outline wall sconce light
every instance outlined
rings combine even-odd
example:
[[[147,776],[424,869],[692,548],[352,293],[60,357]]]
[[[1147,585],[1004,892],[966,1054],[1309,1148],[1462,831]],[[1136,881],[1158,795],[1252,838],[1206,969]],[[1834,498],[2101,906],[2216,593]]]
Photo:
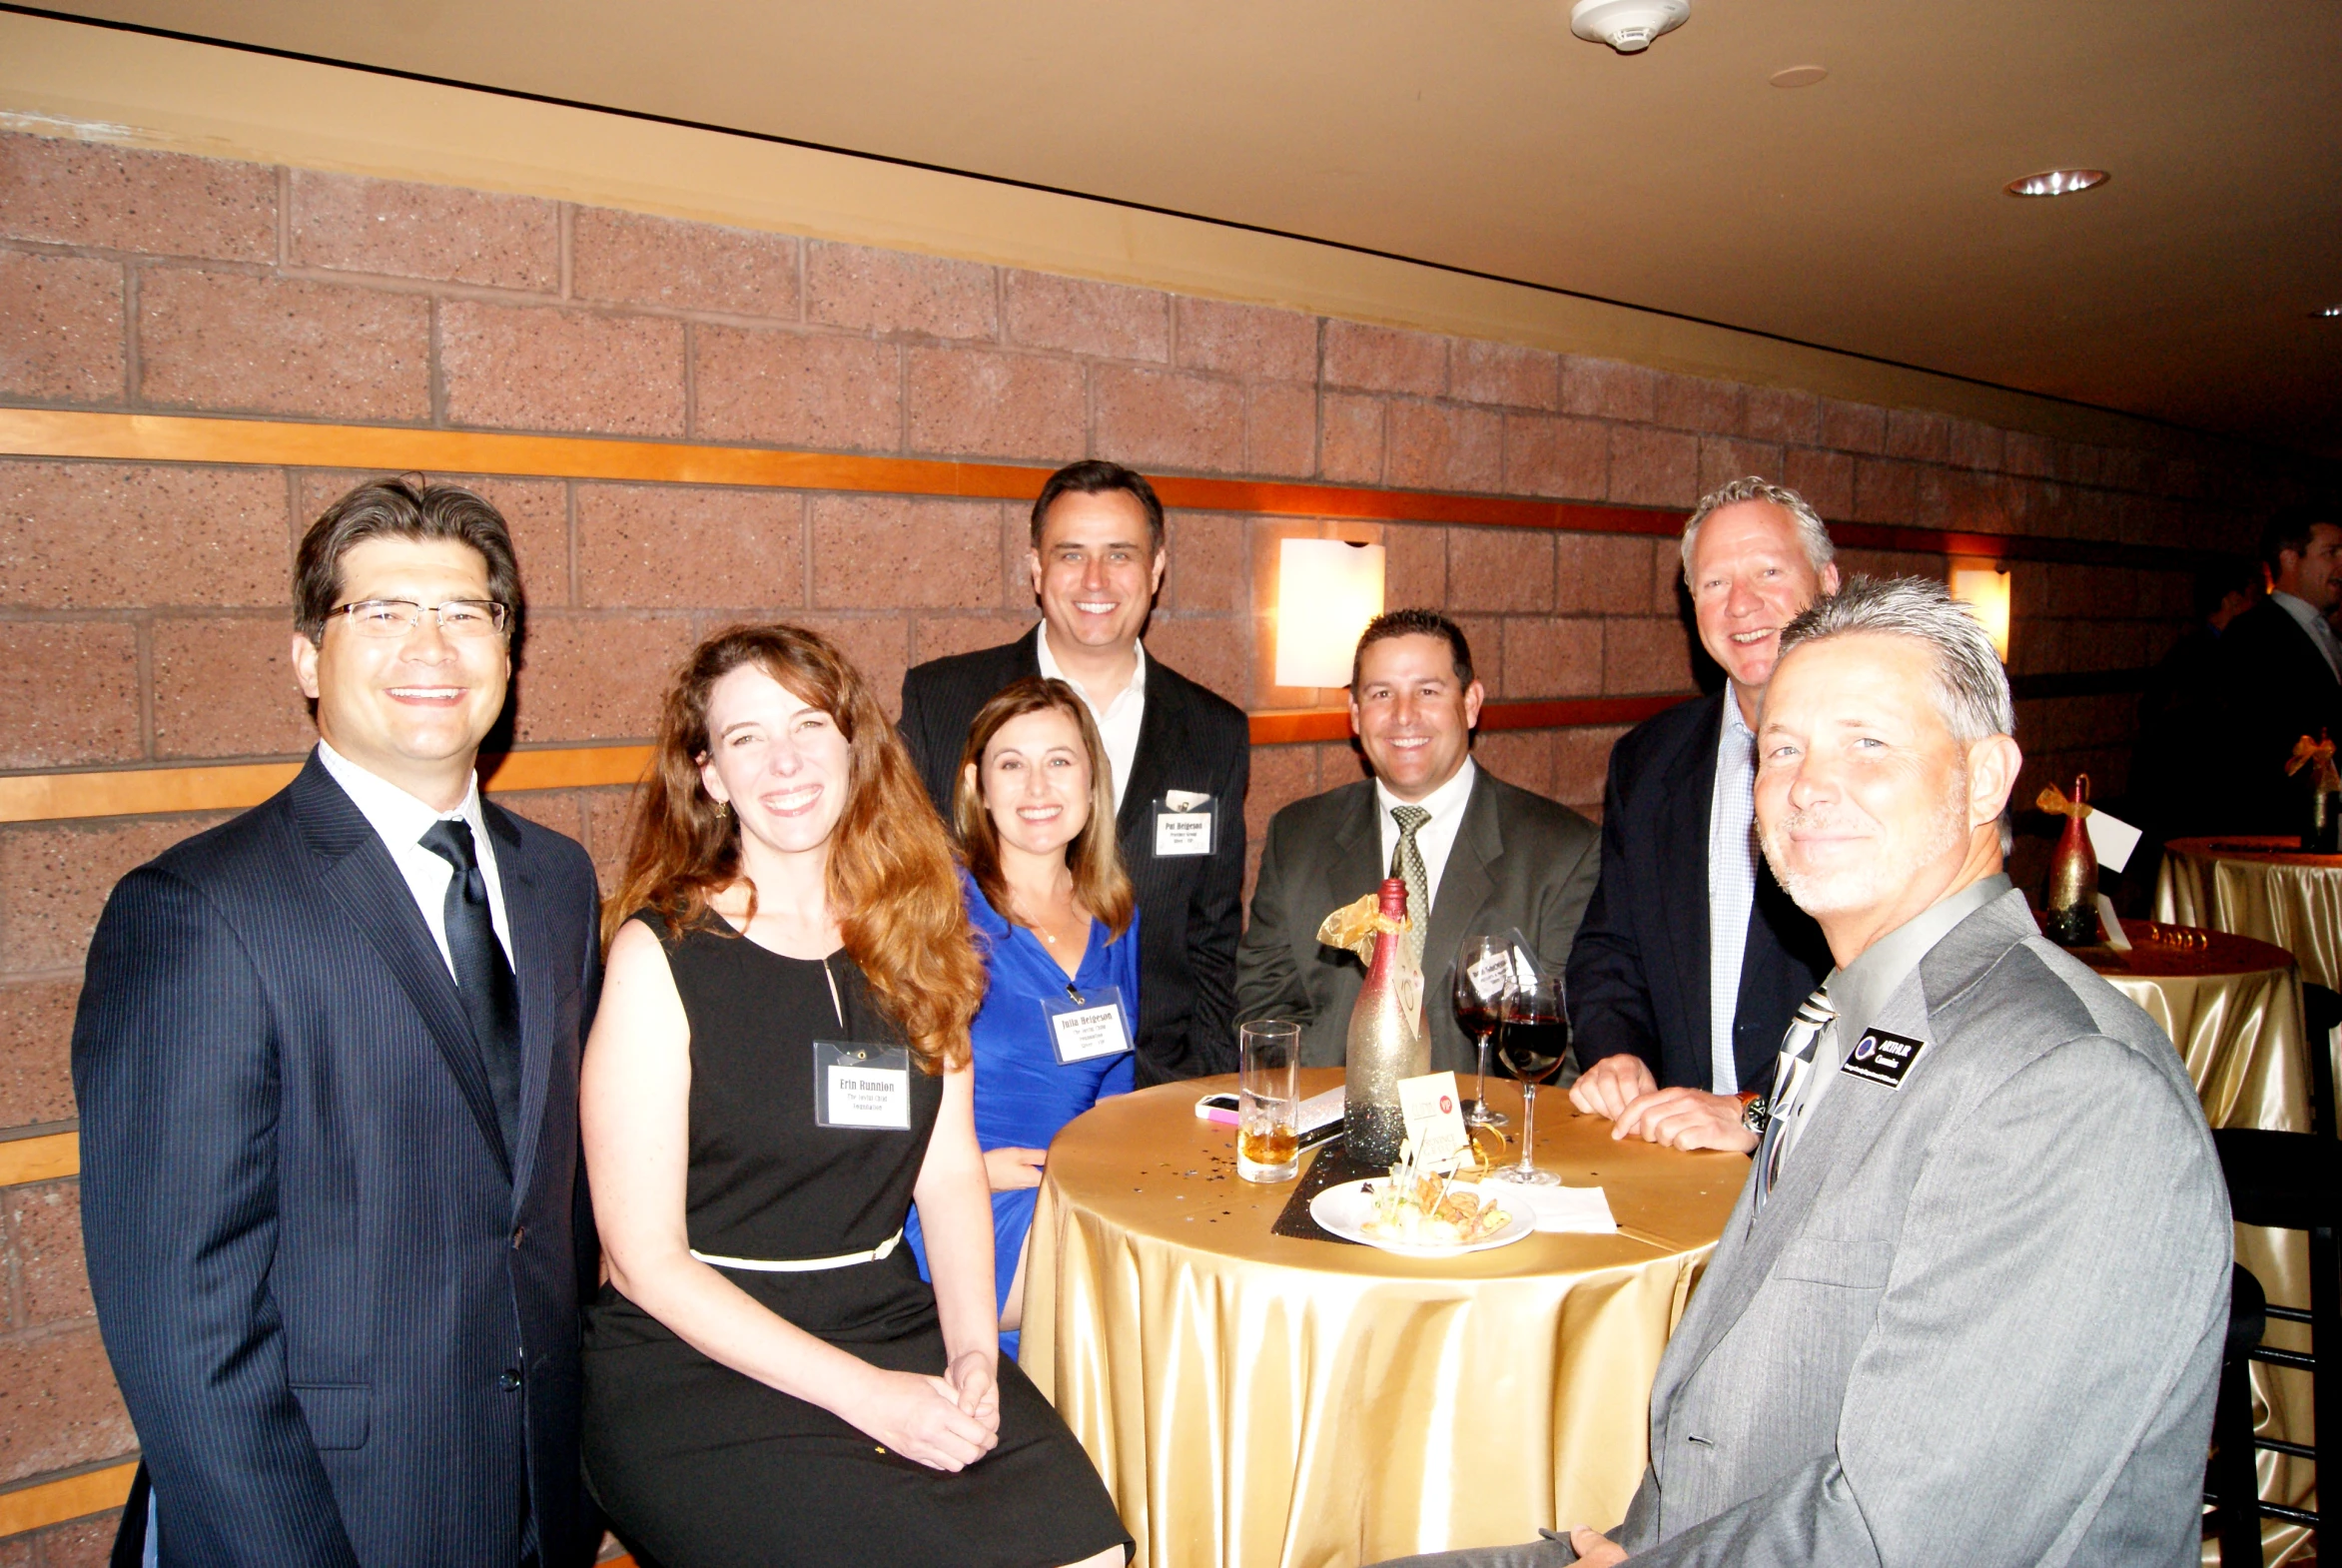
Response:
[[[2008,662],[2010,639],[2010,584],[2005,566],[1994,561],[1953,559],[1950,572],[1950,591],[1954,598],[1967,601],[1986,630],[1996,653],[2004,665]]]
[[[1355,544],[1340,540],[1287,538],[1280,541],[1274,684],[1285,687],[1346,687],[1357,641],[1367,623],[1383,610],[1385,550],[1380,544]]]

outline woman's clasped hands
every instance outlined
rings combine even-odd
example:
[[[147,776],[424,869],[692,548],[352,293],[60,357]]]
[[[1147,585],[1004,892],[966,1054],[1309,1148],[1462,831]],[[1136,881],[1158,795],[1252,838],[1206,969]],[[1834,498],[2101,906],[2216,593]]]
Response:
[[[979,1351],[965,1351],[954,1360],[944,1376],[886,1371],[877,1372],[873,1395],[854,1423],[883,1445],[904,1456],[935,1469],[954,1473],[976,1462],[997,1445],[999,1437],[999,1394],[992,1358]]]

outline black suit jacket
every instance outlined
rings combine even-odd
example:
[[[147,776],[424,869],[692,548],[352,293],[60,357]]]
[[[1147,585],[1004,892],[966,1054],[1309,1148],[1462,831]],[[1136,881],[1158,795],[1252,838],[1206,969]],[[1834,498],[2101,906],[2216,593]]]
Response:
[[[1681,704],[1631,730],[1613,748],[1606,782],[1600,878],[1571,958],[1567,989],[1580,1066],[1629,1050],[1642,1057],[1662,1087],[1711,1087],[1708,834],[1726,692]],[[1833,968],[1826,942],[1812,919],[1796,908],[1760,858],[1734,1021],[1734,1055],[1741,1089],[1766,1091],[1791,1014]]]
[[[2300,737],[2327,733],[2342,742],[2342,685],[2309,634],[2271,597],[2232,621],[2218,641],[2219,678],[2213,683],[2225,720],[2205,746],[2204,797],[2188,812],[2184,829],[2207,833],[2299,833],[2307,794],[2306,781],[2282,771]]]
[[[1244,805],[1249,769],[1249,723],[1241,710],[1149,656],[1140,739],[1118,816],[1118,838],[1140,911],[1141,975],[1135,1068],[1137,1086],[1234,1071],[1233,989],[1245,859]],[[1014,643],[928,662],[910,669],[903,682],[901,732],[938,811],[950,823],[953,789],[972,721],[987,700],[1014,681],[1039,674],[1037,627]],[[1156,856],[1152,805],[1169,789],[1210,795],[1216,815],[1215,849],[1207,856]]]
[[[1238,1019],[1287,1018],[1303,1024],[1302,1060],[1308,1066],[1342,1065],[1349,1019],[1365,973],[1355,954],[1319,945],[1315,935],[1327,914],[1376,889],[1386,876],[1373,782],[1365,779],[1286,806],[1271,822],[1240,953],[1237,995]],[[1435,894],[1424,950],[1425,1010],[1430,1036],[1432,1069],[1468,1074],[1477,1067],[1477,1050],[1455,1021],[1450,996],[1456,951],[1468,930],[1497,935],[1516,928],[1546,966],[1566,960],[1596,879],[1599,836],[1594,826],[1569,808],[1510,784],[1480,768]]]
[[[508,1148],[458,994],[407,886],[370,822],[315,757],[270,801],[134,870],[113,891],[91,947],[73,1043],[89,1271],[104,1338],[152,1474],[165,1563],[471,1567],[519,1562],[525,1494],[548,1567],[589,1562],[596,1544],[579,1483],[578,1303],[598,1258],[579,1164],[576,1109],[580,1050],[599,984],[594,872],[578,844],[490,805],[485,807],[514,949],[523,1049],[516,1148]]]

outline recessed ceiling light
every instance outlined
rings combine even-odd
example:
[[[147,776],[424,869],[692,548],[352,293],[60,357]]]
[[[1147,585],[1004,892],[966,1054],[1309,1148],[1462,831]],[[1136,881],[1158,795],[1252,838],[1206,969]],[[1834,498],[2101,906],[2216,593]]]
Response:
[[[2111,178],[2107,171],[2091,169],[2063,169],[2037,173],[2011,182],[2004,188],[2007,194],[2018,197],[2053,197],[2087,190],[2105,183]]]
[[[1786,89],[1807,87],[1823,81],[1829,74],[1825,67],[1818,65],[1801,65],[1778,71],[1769,78],[1771,85]]]

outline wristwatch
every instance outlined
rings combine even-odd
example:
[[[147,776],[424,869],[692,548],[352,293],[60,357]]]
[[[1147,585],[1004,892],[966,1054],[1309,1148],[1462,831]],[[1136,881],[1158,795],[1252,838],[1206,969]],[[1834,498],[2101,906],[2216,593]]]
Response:
[[[1771,1112],[1768,1098],[1757,1092],[1743,1092],[1738,1097],[1742,1104],[1741,1122],[1744,1128],[1760,1138],[1764,1135],[1771,1119]]]

